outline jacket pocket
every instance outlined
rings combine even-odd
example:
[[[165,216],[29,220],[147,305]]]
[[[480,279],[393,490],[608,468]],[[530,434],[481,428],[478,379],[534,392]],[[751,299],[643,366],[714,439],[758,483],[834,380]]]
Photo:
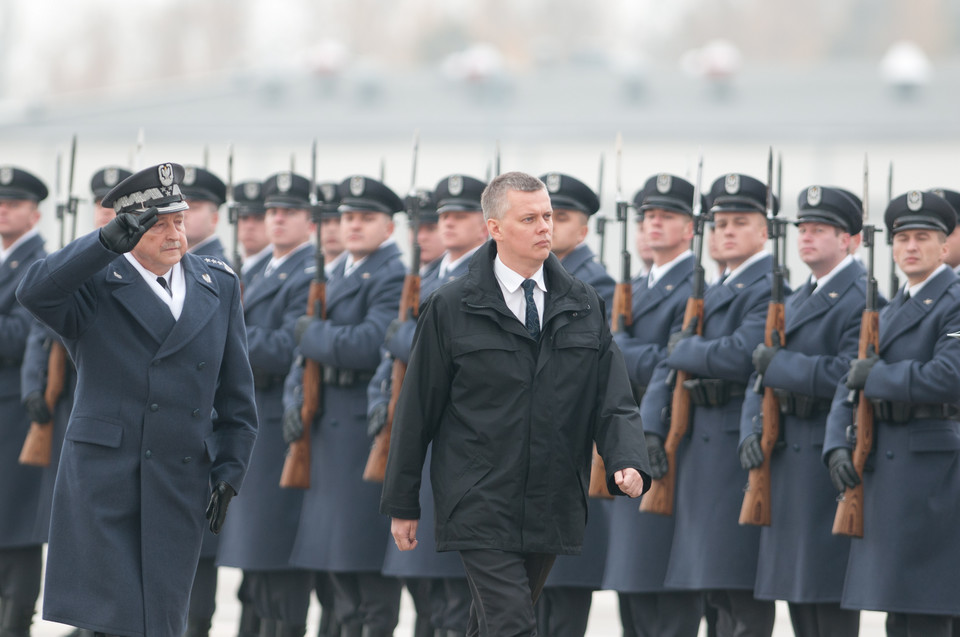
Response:
[[[445,495],[442,500],[437,502],[437,519],[441,522],[449,521],[456,509],[467,495],[492,469],[492,465],[481,458],[473,457],[462,472],[451,481],[445,490]]]
[[[960,434],[955,427],[944,426],[935,428],[914,430],[909,432],[909,451],[914,452],[955,452],[960,450]]]
[[[91,418],[79,417],[71,421],[65,435],[66,440],[98,445],[110,448],[119,448],[122,440],[123,432],[123,427],[119,424]]]
[[[600,349],[600,343],[599,334],[593,331],[569,331],[561,330],[555,336],[554,341],[554,345],[556,349],[577,348],[584,348],[596,351]]]
[[[507,337],[505,333],[499,331],[495,333],[483,333],[456,337],[451,340],[451,352],[453,357],[457,357],[485,350],[496,350],[510,352],[515,352],[519,350],[519,345],[514,339]]]

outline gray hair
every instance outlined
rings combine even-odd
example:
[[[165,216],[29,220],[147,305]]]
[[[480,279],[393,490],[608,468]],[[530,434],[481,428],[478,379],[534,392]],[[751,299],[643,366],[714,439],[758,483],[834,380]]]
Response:
[[[515,171],[502,174],[493,179],[484,190],[481,196],[481,205],[485,220],[495,219],[501,221],[507,209],[507,193],[511,190],[526,192],[534,192],[547,189],[544,182],[529,174]]]

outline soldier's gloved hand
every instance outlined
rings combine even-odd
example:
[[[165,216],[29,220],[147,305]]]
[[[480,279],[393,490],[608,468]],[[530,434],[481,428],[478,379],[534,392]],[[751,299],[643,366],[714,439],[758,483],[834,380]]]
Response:
[[[778,331],[773,330],[772,337],[773,346],[767,346],[763,343],[758,344],[752,354],[752,362],[758,374],[764,375],[773,358],[780,351],[780,340]]]
[[[397,333],[400,329],[404,322],[404,321],[398,318],[396,318],[391,321],[386,330],[384,338],[384,342],[390,341]]]
[[[158,212],[156,207],[152,207],[144,212],[131,212],[121,213],[100,229],[99,237],[103,246],[112,251],[121,254],[131,251],[137,244],[144,233],[148,231],[157,221]]]
[[[846,386],[852,390],[862,390],[865,386],[869,375],[874,365],[878,362],[879,358],[875,351],[873,344],[868,344],[867,357],[862,359],[855,359],[850,361],[850,371],[847,377]]]
[[[295,344],[299,345],[305,332],[313,320],[314,317],[310,315],[304,314],[297,319],[294,330]]]
[[[206,519],[209,520],[209,528],[215,534],[219,534],[224,522],[230,500],[237,493],[227,482],[220,480],[214,488],[209,501],[206,511]]]
[[[698,322],[698,317],[694,316],[686,327],[680,331],[671,334],[668,340],[668,355],[672,354],[677,344],[681,341],[696,335],[696,333]]]
[[[284,441],[289,444],[301,438],[304,430],[301,415],[300,407],[292,407],[285,410],[282,419],[282,433]]]
[[[25,398],[23,403],[30,421],[40,424],[45,424],[52,421],[52,416],[47,405],[42,392],[36,391],[31,393]]]
[[[745,439],[739,450],[739,456],[741,465],[743,469],[748,470],[761,466],[764,459],[761,443],[761,434],[755,433],[751,433]]]
[[[847,447],[840,447],[831,451],[828,456],[828,467],[831,480],[835,488],[838,492],[842,492],[849,488],[853,488],[860,484],[860,478],[853,464],[851,452]]]
[[[380,403],[374,407],[369,415],[368,422],[367,433],[371,438],[377,436],[383,429],[385,425],[388,411],[388,403]]]
[[[667,472],[669,467],[662,437],[649,431],[644,433],[650,465],[651,474],[651,478],[656,479],[661,479]]]

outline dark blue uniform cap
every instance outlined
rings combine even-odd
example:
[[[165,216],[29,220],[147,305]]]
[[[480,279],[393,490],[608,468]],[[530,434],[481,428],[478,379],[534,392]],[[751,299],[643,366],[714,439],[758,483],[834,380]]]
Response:
[[[289,171],[284,171],[268,177],[263,183],[264,208],[281,208],[310,209],[311,182],[307,178]]]
[[[434,197],[438,214],[450,211],[473,211],[482,212],[481,201],[481,196],[487,184],[475,178],[458,174],[453,174],[441,179],[436,186],[434,192]]]
[[[321,219],[331,219],[340,217],[339,206],[340,201],[338,190],[338,183],[326,181],[317,183],[317,193],[318,201],[321,202],[320,209],[320,215]]]
[[[762,182],[745,174],[731,173],[718,178],[712,185],[708,198],[711,214],[717,212],[756,212],[766,214],[767,185]],[[775,215],[779,210],[779,202],[775,195],[773,201],[773,211]]]
[[[100,200],[115,186],[120,182],[133,174],[131,171],[121,167],[113,166],[109,166],[101,169],[95,173],[91,179],[90,186],[95,202]]]
[[[419,223],[435,224],[439,222],[439,215],[436,203],[435,194],[427,189],[417,189],[416,193],[419,203]]]
[[[692,216],[693,212],[693,197],[695,189],[694,185],[682,178],[668,174],[662,173],[651,177],[646,181],[642,189],[637,192],[634,197],[634,203],[641,218],[643,211],[656,208],[681,213]],[[706,199],[701,193],[701,210],[707,210]]]
[[[106,194],[101,201],[102,206],[114,209],[117,214],[143,211],[156,206],[158,214],[163,214],[184,211],[188,209],[179,186],[184,176],[184,167],[174,163],[164,163],[144,169],[124,179]]]
[[[24,170],[10,166],[0,166],[0,199],[11,200],[24,200],[38,202],[43,201],[48,195],[47,187],[39,178]]]
[[[937,195],[943,198],[951,205],[960,220],[960,192],[941,188],[934,188],[927,192],[929,192]]]
[[[838,227],[852,235],[858,234],[862,229],[862,203],[859,197],[848,191],[841,188],[813,185],[801,191],[798,197],[798,217],[795,224],[799,225],[806,222],[814,222],[827,224]]]
[[[224,203],[226,198],[226,186],[222,180],[208,170],[198,166],[186,165],[184,169],[184,176],[180,187],[185,199],[199,200],[212,202],[218,207]]]
[[[243,217],[261,216],[265,214],[262,184],[256,180],[247,180],[233,185],[233,197],[238,216]]]
[[[589,216],[594,214],[599,210],[600,204],[599,199],[595,192],[588,186],[574,177],[559,173],[549,173],[539,177],[544,182],[550,197],[552,208],[557,209],[576,210]]]
[[[340,212],[358,211],[379,212],[392,216],[396,212],[404,209],[403,201],[389,187],[374,179],[359,175],[355,175],[345,179],[338,187],[338,193],[340,197]]]
[[[884,221],[890,236],[905,230],[916,229],[940,230],[949,236],[957,225],[957,214],[946,199],[929,192],[925,193],[918,190],[912,190],[893,199],[888,206],[884,215]]]

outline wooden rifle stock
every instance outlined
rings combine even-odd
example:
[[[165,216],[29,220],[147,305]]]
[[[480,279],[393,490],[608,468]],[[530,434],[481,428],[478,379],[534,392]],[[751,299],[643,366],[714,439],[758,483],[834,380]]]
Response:
[[[391,374],[391,392],[385,424],[379,433],[375,436],[363,475],[365,481],[382,483],[384,481],[392,431],[392,426],[396,406],[402,386],[407,366],[404,362],[394,359]],[[418,274],[408,274],[405,278],[400,306],[399,317],[401,321],[417,317],[419,305],[421,278]]]
[[[854,466],[861,481],[856,487],[846,489],[838,502],[837,510],[832,530],[833,534],[862,538],[864,531],[864,516],[863,505],[864,491],[863,480],[865,465],[873,446],[874,432],[874,415],[872,405],[861,394],[856,407],[856,439],[852,458]],[[868,309],[863,312],[861,326],[858,357],[862,359],[867,357],[868,347],[872,344],[875,351],[879,351],[879,315],[877,311]]]
[[[50,465],[51,460],[53,436],[53,421],[45,423],[31,422],[29,429],[18,460],[20,464],[33,466],[46,467]],[[66,350],[58,340],[54,339],[51,343],[48,362],[47,383],[44,393],[44,400],[51,414],[55,412],[56,405],[64,389],[67,369],[66,356]]]
[[[611,330],[615,333],[632,324],[632,284],[628,282],[616,284],[613,300],[613,309],[611,319]],[[588,492],[590,497],[606,499],[612,499],[613,495],[608,490],[605,465],[594,444],[590,479]]]
[[[762,402],[762,430],[760,443],[763,454],[763,463],[749,471],[748,484],[742,504],[739,520],[740,525],[770,526],[771,522],[772,499],[771,494],[771,460],[775,444],[779,436],[780,422],[779,400],[771,387],[765,387]],[[782,302],[770,302],[768,309],[765,330],[765,345],[769,347],[774,346],[773,331],[777,332],[779,336],[777,345],[784,346],[783,337],[785,330],[785,308]]]
[[[322,412],[323,394],[322,396],[323,382],[322,367],[316,360],[305,358],[302,382],[303,390],[303,403],[301,407],[301,418],[303,425],[303,432],[300,438],[290,443],[288,453],[281,473],[280,486],[286,488],[308,489],[310,484],[311,448],[310,434],[313,421]],[[310,287],[306,314],[314,316],[319,312],[319,318],[325,318],[325,282],[314,278]]]
[[[650,489],[642,498],[639,511],[668,516],[673,515],[674,498],[676,482],[677,453],[680,445],[689,428],[691,409],[689,390],[684,386],[684,382],[691,379],[691,374],[682,370],[677,370],[671,405],[671,418],[670,427],[664,443],[664,449],[667,460],[667,471],[662,478],[652,480]],[[693,319],[697,318],[697,333],[702,334],[704,302],[702,297],[692,296],[687,299],[683,324],[685,330]]]

